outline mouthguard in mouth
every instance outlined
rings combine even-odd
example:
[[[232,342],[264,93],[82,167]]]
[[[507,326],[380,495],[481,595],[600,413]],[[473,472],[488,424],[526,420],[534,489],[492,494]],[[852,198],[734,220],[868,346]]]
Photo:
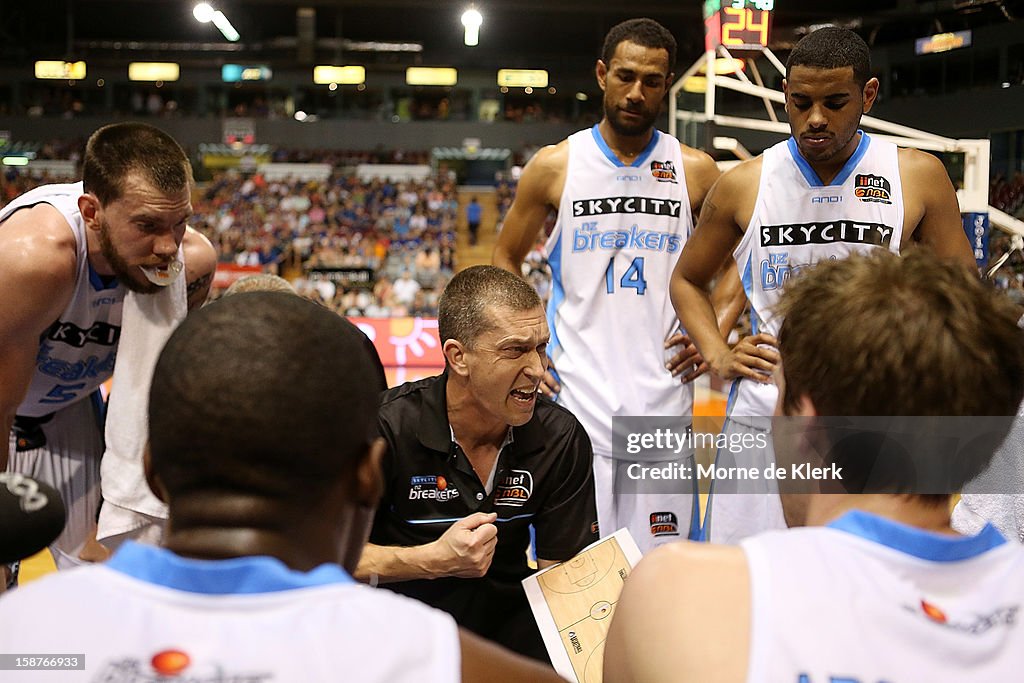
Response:
[[[158,286],[166,286],[174,282],[184,269],[183,262],[176,260],[165,265],[153,267],[139,266],[143,273],[149,281]]]

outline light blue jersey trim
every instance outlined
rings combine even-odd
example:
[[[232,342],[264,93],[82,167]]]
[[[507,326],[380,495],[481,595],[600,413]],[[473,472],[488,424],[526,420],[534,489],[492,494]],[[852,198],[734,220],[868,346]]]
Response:
[[[788,150],[801,173],[811,187],[840,186],[845,183],[867,151],[870,144],[870,137],[861,130],[857,130],[861,137],[856,150],[846,162],[835,178],[828,184],[824,183],[809,163],[801,154],[795,138],[790,137],[787,142]]]
[[[858,510],[852,510],[826,526],[850,533],[921,559],[937,562],[953,562],[971,559],[1006,543],[1005,539],[993,525],[988,524],[975,536],[952,536],[926,531]]]
[[[106,564],[109,568],[145,582],[187,592],[214,595],[270,593],[315,586],[354,583],[354,579],[338,565],[323,564],[308,572],[294,571],[274,557],[257,556],[215,560],[201,560],[182,557],[166,549],[130,542],[124,543]]]
[[[734,407],[734,404],[737,396],[739,384],[742,378],[737,377],[732,383],[730,387],[729,394],[727,398],[726,414],[727,416],[731,414]]]
[[[753,301],[752,264],[751,256],[749,256],[741,273],[741,282],[748,301]],[[727,415],[731,414],[737,397],[739,384],[743,380],[737,377],[732,383],[727,400],[726,413]],[[751,303],[750,314],[750,318],[752,334],[757,334],[757,321],[758,317]]]
[[[432,524],[442,524],[440,523],[451,524],[462,518],[442,518],[440,519],[432,519],[418,520],[408,519],[404,521],[409,524],[419,525]],[[524,513],[526,514],[516,515],[506,518],[497,518],[495,522],[505,523],[517,520],[532,518],[535,513]]]
[[[750,318],[752,334],[758,334],[757,316],[753,304],[752,261],[749,255],[741,277],[741,283],[748,300],[751,301]]]
[[[99,275],[93,268],[91,264],[87,264],[89,279],[94,290],[100,291],[116,289],[119,283],[116,277],[112,278],[109,284],[105,283],[103,279]]]
[[[591,130],[593,138],[601,151],[608,160],[614,165],[618,167],[628,167],[614,153],[604,140],[599,129],[599,124],[595,124]],[[661,133],[656,129],[654,129],[651,139],[638,158],[628,165],[629,167],[638,168],[642,166],[652,153],[660,138]]]
[[[550,338],[548,346],[548,356],[552,358],[560,345],[556,323],[556,316],[557,310],[565,298],[562,270],[561,257],[562,250],[561,229],[554,240],[554,246],[548,258],[552,277],[552,293],[547,306],[547,321],[550,333]]]

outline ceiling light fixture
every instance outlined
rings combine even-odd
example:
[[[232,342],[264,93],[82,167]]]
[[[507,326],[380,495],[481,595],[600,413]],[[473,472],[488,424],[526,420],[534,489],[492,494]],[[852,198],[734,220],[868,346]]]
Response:
[[[479,39],[479,29],[483,21],[482,15],[472,5],[461,15],[461,22],[465,28],[464,39],[465,46],[474,46],[478,45]]]
[[[195,19],[201,23],[208,23],[212,22],[220,31],[226,40],[232,42],[236,42],[240,39],[240,35],[227,18],[220,10],[215,10],[209,3],[203,2],[196,5],[193,10],[193,15]]]

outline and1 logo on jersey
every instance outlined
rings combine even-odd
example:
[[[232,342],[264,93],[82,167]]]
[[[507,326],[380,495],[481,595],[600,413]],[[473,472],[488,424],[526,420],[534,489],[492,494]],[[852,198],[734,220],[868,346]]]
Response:
[[[651,535],[655,537],[668,536],[679,536],[677,516],[672,512],[656,512],[649,515]]]
[[[494,504],[499,505],[505,505],[521,507],[528,501],[532,494],[533,488],[533,480],[532,475],[529,471],[521,470],[512,470],[505,475],[495,489],[495,495]]]
[[[855,188],[854,193],[857,198],[866,202],[875,202],[887,204],[891,204],[891,186],[888,180],[880,176],[865,174],[860,174],[855,177]]]
[[[652,161],[650,165],[652,176],[659,182],[664,182],[677,183],[676,169],[672,161]]]

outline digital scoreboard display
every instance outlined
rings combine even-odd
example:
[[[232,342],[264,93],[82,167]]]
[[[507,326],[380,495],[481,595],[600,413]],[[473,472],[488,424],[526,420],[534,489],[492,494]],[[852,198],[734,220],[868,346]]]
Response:
[[[774,0],[705,0],[703,13],[705,26],[705,49],[711,51],[722,45],[731,50],[758,49],[767,47],[768,43],[772,13],[774,9]]]

